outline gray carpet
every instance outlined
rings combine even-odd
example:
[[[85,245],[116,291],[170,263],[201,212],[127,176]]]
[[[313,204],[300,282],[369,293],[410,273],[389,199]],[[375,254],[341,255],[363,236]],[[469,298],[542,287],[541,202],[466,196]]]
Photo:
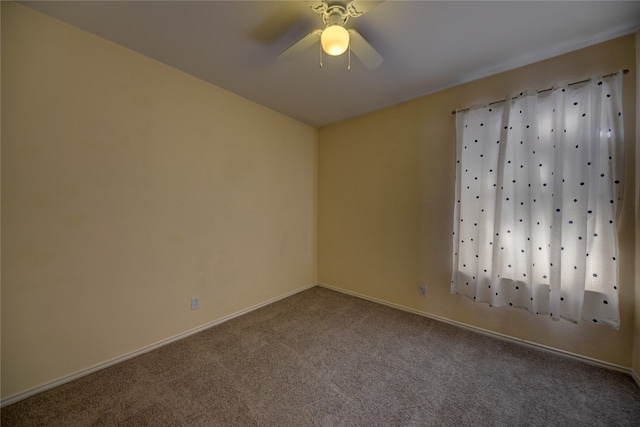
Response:
[[[122,426],[219,426],[578,426],[640,426],[640,389],[628,375],[591,366],[571,359],[481,335],[469,331],[322,288],[316,287],[162,348],[3,408],[0,412],[2,426],[46,425],[51,426],[117,425]]]

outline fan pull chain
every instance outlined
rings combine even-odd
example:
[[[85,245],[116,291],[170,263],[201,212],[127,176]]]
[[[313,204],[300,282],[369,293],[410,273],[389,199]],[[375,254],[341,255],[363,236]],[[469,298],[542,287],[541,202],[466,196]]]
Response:
[[[351,50],[350,43],[349,41],[348,48],[348,66],[347,70],[350,71],[351,67]]]
[[[321,44],[320,43],[319,56],[319,65],[321,69],[323,66],[323,49]]]

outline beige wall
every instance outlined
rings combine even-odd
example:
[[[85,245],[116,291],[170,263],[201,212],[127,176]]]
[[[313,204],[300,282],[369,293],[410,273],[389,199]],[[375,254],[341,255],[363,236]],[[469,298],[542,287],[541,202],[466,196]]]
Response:
[[[2,2],[2,397],[4,398],[136,350],[316,282],[316,246],[317,130],[283,116],[140,55],[12,3]],[[201,310],[190,311],[190,297],[201,296]]]
[[[634,313],[634,248],[635,80],[635,36],[631,35],[542,62],[462,85],[341,123],[320,129],[318,154],[319,162],[319,217],[318,276],[321,283],[499,333],[627,367],[631,367]],[[626,123],[626,187],[620,231],[621,299],[621,329],[617,331],[598,325],[555,322],[543,316],[533,316],[522,310],[489,307],[449,293],[451,267],[451,240],[455,171],[455,142],[453,109],[501,99],[529,88],[544,89],[558,82],[580,80],[595,73],[605,74],[622,68],[632,70],[624,79]],[[422,282],[428,286],[428,296],[422,299],[418,288]]]

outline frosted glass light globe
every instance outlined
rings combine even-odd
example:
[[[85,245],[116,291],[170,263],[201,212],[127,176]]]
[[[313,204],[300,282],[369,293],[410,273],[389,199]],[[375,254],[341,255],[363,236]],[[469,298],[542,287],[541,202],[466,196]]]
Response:
[[[321,35],[321,44],[324,51],[327,55],[337,56],[343,54],[349,46],[349,35],[347,30],[340,25],[331,25],[324,30]]]

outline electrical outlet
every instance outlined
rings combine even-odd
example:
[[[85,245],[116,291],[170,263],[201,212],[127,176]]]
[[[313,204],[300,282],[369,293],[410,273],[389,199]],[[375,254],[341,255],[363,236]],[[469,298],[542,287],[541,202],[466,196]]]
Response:
[[[191,298],[191,310],[198,310],[200,307],[200,300],[199,296],[197,296]]]
[[[420,290],[422,298],[427,296],[427,286],[425,285],[421,285]]]

